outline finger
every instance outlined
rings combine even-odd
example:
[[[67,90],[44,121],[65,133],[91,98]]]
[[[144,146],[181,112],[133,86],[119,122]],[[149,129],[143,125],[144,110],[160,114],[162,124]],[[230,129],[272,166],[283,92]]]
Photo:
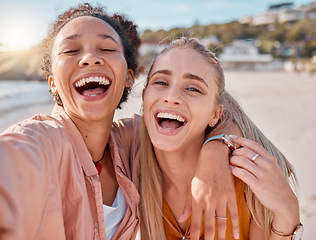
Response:
[[[271,155],[270,154],[269,158],[265,158],[255,153],[251,150],[245,147],[236,150],[232,153],[232,157],[230,158],[230,162],[231,164],[245,169],[249,171],[257,177],[258,177],[260,176],[258,175],[264,173],[261,171],[271,171],[271,168],[275,168],[278,163],[275,157]]]
[[[269,159],[271,156],[262,146],[255,142],[251,140],[244,138],[238,136],[230,135],[231,139],[236,143],[244,147],[248,148],[254,152],[257,153],[263,157]]]
[[[217,232],[218,240],[225,240],[226,230],[227,219],[226,208],[226,203],[224,203],[217,209],[216,210],[216,216],[217,228]]]
[[[233,151],[232,156],[244,156],[248,158],[249,160],[253,160],[254,162],[253,157],[258,153],[256,153],[248,148],[244,147],[240,147],[242,148],[236,149],[237,150]]]
[[[185,204],[185,206],[181,215],[179,219],[177,220],[180,222],[184,222],[188,219],[192,212],[192,200],[192,196],[190,195],[187,200]],[[193,209],[194,212],[196,210],[194,209]]]
[[[231,220],[232,227],[233,233],[235,239],[239,239],[239,221],[237,205],[236,195],[234,195],[234,196],[228,203],[228,209]]]
[[[246,170],[254,175],[257,175],[258,169],[259,169],[257,164],[247,158],[243,156],[232,156],[230,160],[230,162],[233,166],[234,167],[242,168]]]
[[[205,216],[204,219],[204,239],[214,239],[215,233],[215,211],[213,208],[212,210],[206,211],[204,215]]]
[[[191,227],[190,234],[192,240],[199,240],[201,226],[202,212],[201,208],[197,209],[197,207],[194,206],[194,204],[192,204],[192,208],[196,209],[197,210],[192,211],[191,223]]]
[[[240,179],[244,182],[252,189],[258,183],[259,179],[254,175],[250,172],[245,169],[238,167],[236,167],[232,166],[232,174]]]

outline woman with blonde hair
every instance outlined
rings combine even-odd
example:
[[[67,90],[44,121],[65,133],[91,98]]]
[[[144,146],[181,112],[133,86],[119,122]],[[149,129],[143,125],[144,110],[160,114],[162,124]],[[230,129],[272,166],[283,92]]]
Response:
[[[217,239],[292,239],[299,240],[302,232],[302,226],[300,222],[298,201],[290,186],[289,181],[296,182],[293,168],[280,151],[266,138],[247,116],[232,96],[225,91],[225,81],[223,72],[219,62],[215,55],[195,39],[182,38],[172,42],[154,61],[148,74],[147,82],[143,95],[144,102],[143,107],[144,114],[141,131],[142,136],[141,175],[141,202],[140,206],[141,218],[141,234],[143,239],[191,239],[195,240],[200,239],[204,234],[204,239],[214,239],[215,231],[206,226],[210,223],[226,221],[230,218],[226,215],[219,215],[216,211],[212,214],[204,214],[200,236],[190,234],[190,228],[194,223],[189,219],[185,222],[177,222],[189,191],[200,149],[205,140],[205,136],[215,127],[237,123],[245,138],[225,135],[215,136],[205,141],[224,140],[233,150],[236,143],[241,147],[233,151],[230,161],[235,182],[239,221],[239,235],[233,234],[231,226],[227,224],[226,237],[218,234]]]

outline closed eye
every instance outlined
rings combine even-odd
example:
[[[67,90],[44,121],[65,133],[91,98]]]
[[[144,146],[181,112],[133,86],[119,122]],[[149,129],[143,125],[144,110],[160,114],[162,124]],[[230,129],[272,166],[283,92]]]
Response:
[[[79,50],[66,50],[62,52],[65,54],[74,54],[79,52]]]
[[[111,49],[101,49],[102,52],[115,52],[117,50]]]

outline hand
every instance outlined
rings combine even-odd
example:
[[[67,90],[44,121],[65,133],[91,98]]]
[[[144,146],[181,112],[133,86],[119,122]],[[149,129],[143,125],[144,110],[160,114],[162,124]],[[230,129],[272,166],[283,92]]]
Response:
[[[227,207],[231,218],[234,235],[237,240],[239,235],[238,214],[236,202],[236,198],[234,180],[229,166],[228,155],[230,151],[225,144],[219,141],[213,141],[206,144],[201,150],[194,177],[191,183],[192,198],[188,200],[182,215],[178,220],[183,223],[190,216],[192,207],[191,228],[190,236],[192,240],[198,240],[201,227],[202,216],[204,213],[204,239],[214,239],[215,231],[215,224],[216,216],[227,217],[226,211]],[[225,239],[226,231],[226,220],[221,219],[217,219],[217,223],[218,239]]]
[[[273,223],[277,219],[282,219],[285,221],[279,227],[283,228],[286,224],[296,226],[299,221],[299,216],[298,201],[289,184],[286,177],[283,172],[277,161],[278,160],[256,142],[240,137],[232,137],[233,141],[242,147],[234,151],[230,160],[231,164],[233,165],[232,169],[232,173],[246,183],[251,189],[262,204],[273,212],[274,216]],[[273,225],[277,230],[277,226]],[[283,222],[279,220],[278,223]]]

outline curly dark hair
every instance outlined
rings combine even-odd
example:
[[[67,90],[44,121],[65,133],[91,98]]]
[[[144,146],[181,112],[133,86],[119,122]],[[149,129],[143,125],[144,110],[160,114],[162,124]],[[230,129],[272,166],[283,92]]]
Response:
[[[138,60],[139,54],[138,50],[141,44],[141,41],[137,31],[137,26],[131,21],[127,19],[125,15],[118,14],[114,14],[112,17],[105,12],[105,8],[101,6],[93,7],[90,4],[86,3],[84,4],[80,4],[74,8],[70,8],[69,10],[58,16],[57,20],[51,25],[48,32],[48,36],[42,41],[42,65],[43,75],[46,80],[51,75],[52,63],[51,58],[53,43],[55,38],[60,30],[69,22],[74,19],[78,17],[85,16],[89,16],[99,18],[107,23],[117,32],[121,39],[123,46],[125,59],[127,63],[128,69],[132,70],[135,77],[137,77],[139,72],[139,65]],[[117,108],[120,108],[121,104],[126,101],[129,93],[130,87],[125,87],[122,97],[119,104]],[[60,96],[57,93],[54,98],[58,105],[63,106]]]

